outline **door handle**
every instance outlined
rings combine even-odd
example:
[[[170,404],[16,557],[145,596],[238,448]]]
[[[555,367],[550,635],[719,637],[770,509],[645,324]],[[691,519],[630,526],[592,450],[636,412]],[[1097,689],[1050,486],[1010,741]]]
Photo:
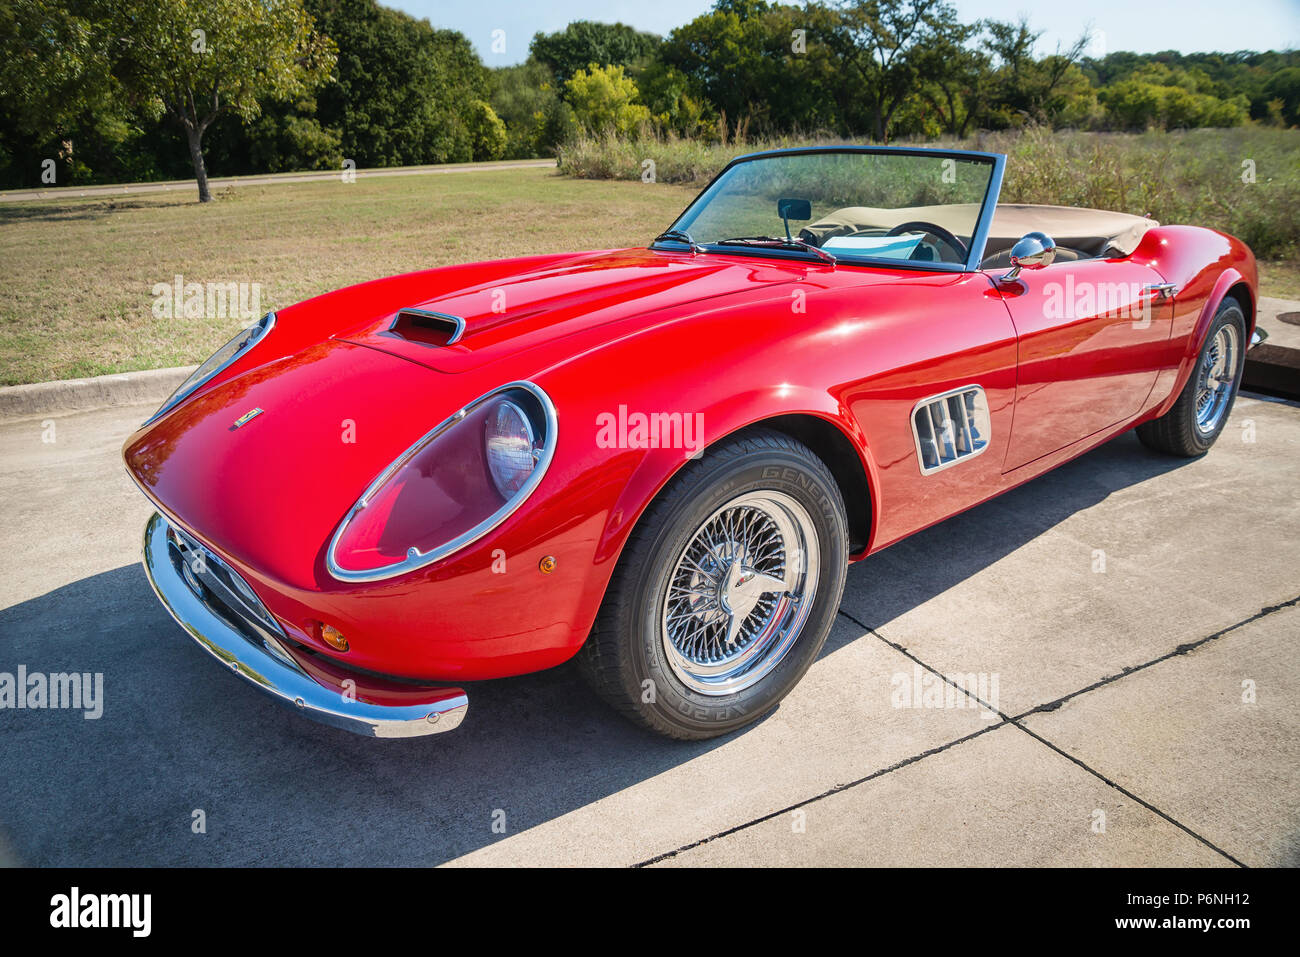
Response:
[[[1153,283],[1143,286],[1142,292],[1146,293],[1152,293],[1155,298],[1160,299],[1173,298],[1177,290],[1177,284],[1173,283]]]

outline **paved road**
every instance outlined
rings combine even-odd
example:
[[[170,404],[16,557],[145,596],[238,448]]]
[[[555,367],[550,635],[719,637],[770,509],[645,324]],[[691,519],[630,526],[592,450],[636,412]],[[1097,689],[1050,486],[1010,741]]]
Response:
[[[86,197],[168,192],[197,192],[197,183],[193,180],[152,183],[61,187],[0,191],[0,202],[31,200],[60,200],[72,197]],[[411,167],[364,169],[354,171],[358,179],[364,178],[478,172],[538,167],[555,167],[554,159],[541,159],[491,163],[451,164]],[[299,173],[212,178],[208,181],[212,190],[232,186],[261,186],[291,183],[338,180],[342,171],[317,171]]]
[[[707,744],[668,743],[633,729],[596,702],[569,668],[470,687],[470,717],[456,733],[409,741],[369,741],[298,719],[218,668],[183,635],[153,598],[137,561],[139,534],[150,509],[118,466],[121,438],[152,409],[142,406],[57,417],[52,445],[41,420],[0,422],[0,493],[9,508],[0,555],[0,672],[103,672],[106,704],[97,722],[70,711],[0,711],[0,848],[31,864],[876,864],[1300,864],[1300,656],[1300,506],[1294,477],[1300,454],[1300,407],[1242,397],[1220,444],[1207,458],[1186,463],[1155,456],[1127,435],[1046,477],[853,566],[839,619],[821,658],[781,708],[753,728]],[[893,696],[905,682],[954,673],[988,675],[988,715],[960,694],[950,707],[894,707]],[[207,833],[192,833],[194,810],[204,811]]]

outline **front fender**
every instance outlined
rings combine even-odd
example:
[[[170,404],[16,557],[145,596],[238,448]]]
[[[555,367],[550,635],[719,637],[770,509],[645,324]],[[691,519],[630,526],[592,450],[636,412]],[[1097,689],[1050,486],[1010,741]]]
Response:
[[[781,416],[803,416],[826,422],[852,446],[868,489],[875,489],[877,469],[859,424],[828,385],[820,382],[817,367],[801,361],[798,350],[765,335],[767,322],[787,320],[789,312],[766,316],[760,308],[743,316],[723,309],[685,325],[668,323],[607,345],[590,354],[551,369],[542,377],[560,409],[562,442],[580,444],[565,450],[608,478],[611,494],[593,557],[600,598],[632,529],[664,487],[695,457],[744,428]],[[635,431],[658,416],[660,425],[681,421],[683,441],[661,441],[663,428]],[[702,344],[730,343],[731,349],[718,349],[707,363],[684,362],[682,357],[711,347]],[[765,329],[757,334],[757,347],[736,346],[736,328]]]
[[[830,423],[853,447],[869,488],[874,488],[876,467],[861,431],[848,411],[826,392],[807,386],[779,386],[735,395],[701,411],[703,431],[700,454],[744,429],[779,417],[796,416],[815,418]],[[597,553],[603,557],[616,558],[642,514],[661,491],[692,460],[680,450],[659,448],[643,450],[623,492],[619,497],[602,534]]]

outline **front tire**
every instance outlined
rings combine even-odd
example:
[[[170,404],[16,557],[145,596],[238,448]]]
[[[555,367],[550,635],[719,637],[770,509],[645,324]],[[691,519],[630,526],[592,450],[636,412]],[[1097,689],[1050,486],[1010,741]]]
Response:
[[[748,724],[772,709],[796,684],[820,652],[838,609],[847,570],[847,519],[838,488],[828,469],[807,446],[777,431],[757,429],[725,441],[686,465],[648,508],[624,548],[593,629],[577,658],[581,671],[600,696],[637,724],[673,738],[692,740],[718,736]]]
[[[1138,426],[1136,430],[1139,439],[1150,448],[1181,457],[1196,457],[1208,451],[1224,428],[1234,403],[1244,367],[1246,344],[1246,322],[1243,310],[1235,297],[1224,297],[1207,331],[1201,352],[1178,399],[1163,416]]]

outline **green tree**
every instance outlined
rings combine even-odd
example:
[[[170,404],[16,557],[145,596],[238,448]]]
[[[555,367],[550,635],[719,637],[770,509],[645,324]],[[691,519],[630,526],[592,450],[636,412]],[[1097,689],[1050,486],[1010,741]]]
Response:
[[[334,43],[313,30],[313,21],[299,0],[207,0],[201,7],[182,0],[117,0],[108,23],[119,39],[114,49],[114,76],[148,115],[167,117],[183,128],[202,203],[211,200],[203,151],[203,136],[214,120],[228,111],[249,122],[259,116],[264,100],[283,100],[309,92],[327,79],[335,59]]]
[[[1115,128],[1140,130],[1148,128],[1168,129],[1237,126],[1247,121],[1251,104],[1244,92],[1223,99],[1205,91],[1217,88],[1208,75],[1199,69],[1190,69],[1158,63],[1148,63],[1132,71],[1126,78],[1100,90],[1098,96],[1110,125]]]
[[[30,157],[57,162],[56,182],[78,181],[89,174],[81,144],[84,139],[109,152],[131,136],[130,112],[112,72],[112,32],[101,27],[104,15],[103,0],[8,0],[0,4],[0,154],[6,180],[14,185],[35,182],[38,166],[18,157]]]
[[[1053,53],[1040,59],[1035,57],[1034,49],[1043,32],[1031,30],[1027,17],[1014,22],[987,20],[988,45],[999,65],[993,80],[995,87],[994,97],[1004,120],[994,125],[1009,125],[1015,122],[1050,123],[1057,115],[1067,111],[1074,99],[1087,96],[1088,80],[1077,66],[1092,37],[1086,31],[1067,48],[1057,47]]]
[[[1271,101],[1280,101],[1280,113],[1283,120],[1287,125],[1300,125],[1300,67],[1287,67],[1273,74],[1263,86],[1264,96]]]
[[[715,111],[739,125],[751,121],[762,132],[807,131],[842,128],[843,100],[853,101],[853,94],[838,95],[843,80],[837,79],[835,57],[825,40],[838,17],[833,11],[815,5],[805,8],[756,0],[719,0],[710,11],[672,31],[659,52],[660,65],[689,81],[689,90],[672,91],[672,76],[655,75],[656,67],[647,67],[645,89],[655,112],[668,112],[664,96],[687,92],[703,116]]]
[[[918,51],[916,58],[918,74],[923,80],[920,89],[920,95],[936,116],[944,132],[959,137],[965,136],[971,124],[982,111],[992,91],[990,56],[980,48],[972,46],[972,41],[983,29],[982,22],[966,25],[955,20],[939,22],[926,46]]]
[[[609,24],[580,20],[569,23],[564,30],[548,34],[539,33],[535,35],[530,46],[530,57],[550,69],[556,83],[561,84],[593,63],[599,66],[622,66],[629,69],[641,65],[654,53],[661,40],[656,34],[639,31],[632,27],[621,23]]]
[[[501,158],[504,154],[507,146],[507,134],[505,125],[495,112],[490,104],[482,100],[477,100],[471,103],[469,109],[468,125],[474,160],[493,160]]]
[[[324,126],[315,115],[316,105],[312,97],[303,97],[291,103],[275,103],[265,108],[257,119],[248,124],[236,123],[239,128],[217,138],[217,143],[223,154],[221,158],[226,165],[241,172],[278,172],[311,169],[340,169],[342,163],[341,138],[337,130]]]
[[[834,52],[841,68],[841,89],[852,95],[845,97],[844,107],[852,123],[857,119],[852,114],[862,111],[874,140],[887,143],[894,117],[900,108],[941,64],[923,55],[937,36],[951,34],[950,26],[956,22],[956,11],[946,0],[842,0],[833,10],[839,13],[821,32],[823,40]]]
[[[567,121],[572,119],[572,111],[561,99],[550,69],[531,57],[525,63],[492,70],[490,78],[490,104],[506,126],[507,146],[504,155],[513,158],[529,158],[551,154],[557,142],[562,141],[570,130]]]
[[[1162,124],[1163,88],[1147,82],[1129,79],[1117,83],[1101,91],[1099,97],[1113,126],[1126,130],[1142,130]]]
[[[1165,51],[1153,54],[1113,53],[1101,58],[1085,60],[1081,65],[1095,88],[1102,91],[1128,79],[1136,79],[1159,86],[1178,86],[1190,92],[1214,96],[1220,103],[1219,110],[1235,113],[1244,101],[1250,118],[1270,123],[1288,122],[1280,115],[1286,99],[1278,94],[1279,86],[1285,85],[1287,71],[1300,68],[1300,51],[1282,51],[1184,54],[1174,51]],[[1295,101],[1300,105],[1300,93]]]
[[[656,60],[648,65],[637,81],[641,98],[650,110],[654,121],[661,129],[688,138],[700,136],[715,122],[711,107],[702,96],[695,94],[691,79],[675,67]]]
[[[121,120],[123,106],[111,67],[112,33],[102,27],[106,9],[102,0],[8,0],[0,6],[0,106],[21,132],[40,136],[60,133],[87,115]]]
[[[434,29],[426,20],[417,20],[404,13],[381,6],[374,0],[306,0],[309,11],[316,17],[320,30],[336,42],[339,51],[334,80],[317,93],[319,122],[340,132],[342,154],[360,168],[465,161],[473,159],[474,147],[470,126],[475,120],[475,102],[488,100],[488,74],[467,38],[455,31]]]
[[[565,83],[566,99],[583,128],[592,133],[612,131],[620,135],[627,135],[635,132],[650,119],[649,109],[638,101],[638,91],[635,81],[626,75],[622,66],[603,67],[593,64],[586,70],[579,70]]]

